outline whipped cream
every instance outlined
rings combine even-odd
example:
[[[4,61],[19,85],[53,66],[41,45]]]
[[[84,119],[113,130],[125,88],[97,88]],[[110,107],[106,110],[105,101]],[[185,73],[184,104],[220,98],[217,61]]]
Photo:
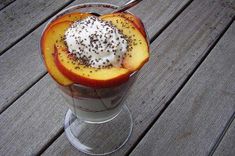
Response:
[[[74,22],[68,29],[65,33],[65,41],[68,47],[69,52],[76,55],[78,59],[82,61],[83,63],[92,67],[98,68],[102,68],[110,66],[120,67],[123,59],[126,54],[128,46],[127,40],[123,34],[114,26],[110,22],[104,21],[94,16],[90,16],[82,20]]]

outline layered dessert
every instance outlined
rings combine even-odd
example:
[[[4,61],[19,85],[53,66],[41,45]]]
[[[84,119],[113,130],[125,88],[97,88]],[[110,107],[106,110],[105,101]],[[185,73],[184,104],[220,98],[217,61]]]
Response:
[[[127,91],[134,81],[137,71],[149,60],[149,47],[144,27],[140,19],[129,13],[119,13],[107,14],[99,16],[89,13],[71,13],[63,15],[52,21],[46,28],[42,36],[41,43],[42,55],[49,74],[54,78],[68,103],[70,108],[76,116],[84,120],[92,122],[97,122],[107,120],[117,115],[121,108],[121,103],[125,98]]]

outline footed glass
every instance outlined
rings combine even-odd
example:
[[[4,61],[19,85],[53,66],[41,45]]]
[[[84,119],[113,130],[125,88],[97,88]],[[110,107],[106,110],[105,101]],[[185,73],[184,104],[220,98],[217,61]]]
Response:
[[[66,114],[65,119],[64,127],[66,135],[71,144],[79,150],[85,153],[93,155],[102,155],[109,154],[117,150],[123,146],[127,141],[131,134],[133,126],[132,116],[127,106],[124,102],[130,88],[135,81],[138,74],[138,72],[134,72],[130,77],[128,81],[118,86],[106,88],[94,88],[78,84],[74,84],[67,86],[63,86],[57,83],[59,89],[64,98],[69,109]],[[56,19],[60,16],[68,13],[77,12],[85,12],[92,13],[98,15],[107,13],[111,13],[117,6],[111,4],[101,3],[87,3],[73,6],[60,12],[49,21],[48,24]]]
[[[105,88],[93,88],[81,85],[75,84],[66,87],[58,84],[58,86],[69,107],[69,109],[66,114],[64,126],[67,137],[72,144],[74,146],[81,151],[88,154],[97,155],[103,155],[111,153],[117,150],[123,146],[126,142],[130,136],[132,131],[133,125],[132,117],[128,107],[123,103],[127,95],[128,91],[134,82],[138,74],[137,73],[133,73],[127,82],[115,87]]]

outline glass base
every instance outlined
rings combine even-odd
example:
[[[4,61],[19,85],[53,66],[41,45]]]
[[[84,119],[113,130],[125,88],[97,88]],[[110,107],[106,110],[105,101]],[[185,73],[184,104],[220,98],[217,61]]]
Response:
[[[82,120],[81,120],[74,115],[73,114],[71,110],[68,110],[68,111],[65,118],[65,132],[70,143],[79,150],[87,154],[94,155],[104,155],[109,154],[118,150],[119,149],[126,143],[130,136],[132,131],[133,125],[132,117],[130,112],[127,106],[125,104],[122,109],[118,115],[114,118],[111,120],[106,121],[101,123],[102,122],[96,123],[89,123]]]

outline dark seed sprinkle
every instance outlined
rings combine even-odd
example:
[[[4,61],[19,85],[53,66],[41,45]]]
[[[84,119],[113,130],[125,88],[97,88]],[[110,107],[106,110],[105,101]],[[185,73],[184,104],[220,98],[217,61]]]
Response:
[[[103,52],[105,56],[106,54],[104,53],[111,53],[107,55],[113,54],[118,57],[117,61],[121,61],[124,57],[126,55],[125,51],[122,56],[118,52],[121,51],[128,49],[129,51],[132,47],[128,45],[133,44],[133,45],[138,43],[131,41],[131,36],[129,39],[127,36],[123,35],[123,31],[116,28],[112,23],[112,22],[103,21],[97,17],[91,16],[84,20],[80,20],[71,24],[72,31],[75,33],[68,36],[74,39],[76,44],[77,44],[78,50],[73,49],[70,51],[74,56],[71,57],[73,58],[77,58],[72,61],[72,65],[77,63],[85,65],[87,67],[95,66],[98,63],[103,65],[98,65],[98,69],[101,68],[108,68],[112,67],[112,60],[107,59],[103,60],[101,59],[103,58],[97,58],[95,59],[93,54],[95,54],[99,55]],[[87,32],[88,32],[94,27],[96,30],[89,34],[87,38],[84,38],[84,36],[74,35],[77,34]],[[131,28],[129,24],[125,22],[121,22],[122,26],[127,28]],[[123,44],[127,44],[127,46],[127,47],[123,49],[123,48],[124,47],[120,46],[121,42]],[[102,23],[99,26],[94,23],[98,21]],[[61,40],[65,41],[65,36],[61,36]],[[120,36],[117,37],[115,33],[119,33]],[[104,33],[104,29],[109,33]],[[116,24],[117,23],[121,21],[116,20]],[[80,25],[80,28],[76,26]],[[75,67],[76,70],[79,67]],[[72,47],[71,43],[69,46]],[[136,41],[136,39],[133,40]]]

